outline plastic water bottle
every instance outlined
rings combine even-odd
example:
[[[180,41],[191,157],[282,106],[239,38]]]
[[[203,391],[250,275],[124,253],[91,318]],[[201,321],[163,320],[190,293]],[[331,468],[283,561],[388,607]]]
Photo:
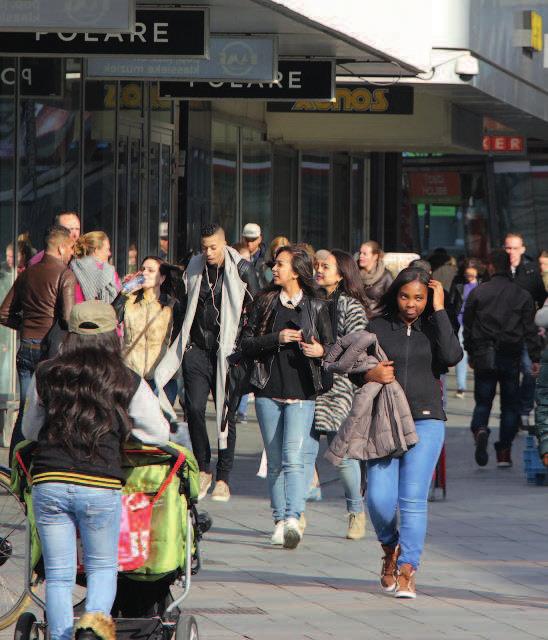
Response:
[[[140,274],[126,282],[122,286],[122,292],[126,294],[130,293],[139,287],[143,284],[145,280],[144,275]]]

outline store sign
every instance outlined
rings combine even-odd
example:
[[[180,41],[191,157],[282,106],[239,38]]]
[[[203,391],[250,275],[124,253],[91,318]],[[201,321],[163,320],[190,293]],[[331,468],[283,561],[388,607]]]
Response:
[[[452,204],[458,204],[461,199],[461,192],[460,177],[459,173],[444,171],[435,172],[409,172],[409,178],[410,188],[409,190],[412,203]]]
[[[496,153],[523,154],[526,150],[526,141],[523,136],[509,135],[485,135],[483,138],[483,149],[485,152]]]
[[[334,96],[335,75],[333,62],[327,61],[279,60],[275,82],[160,82],[160,97],[187,99],[208,99],[239,98],[263,100],[283,100],[292,102],[299,99],[306,100],[332,100]]]
[[[523,12],[524,30],[526,40],[523,48],[531,54],[536,51],[539,52],[543,50],[544,41],[543,30],[543,21],[542,16],[537,11],[529,10]]]
[[[330,102],[299,100],[293,103],[269,103],[267,110],[273,112],[310,113],[366,114],[413,114],[413,87],[399,86],[380,87],[376,85],[338,85],[336,89],[335,100]]]
[[[277,39],[272,36],[226,37],[212,36],[209,41],[210,60],[204,60],[177,58],[171,59],[136,58],[132,57],[91,58],[87,62],[87,74],[89,78],[158,79],[163,78],[183,80],[197,79],[214,81],[237,80],[248,82],[271,82],[277,75]]]
[[[167,10],[151,9],[138,10],[135,28],[132,32],[124,34],[114,32],[104,33],[93,32],[85,33],[70,32],[58,33],[43,31],[32,33],[5,33],[0,36],[0,55],[39,56],[65,56],[76,57],[121,55],[130,56],[177,57],[206,57],[209,32],[209,13],[207,9],[196,9],[179,8]]]
[[[22,96],[30,98],[38,98],[63,97],[63,65],[61,59],[44,59],[22,60],[20,64],[20,92]],[[16,68],[5,60],[0,60],[0,95],[13,95],[15,90],[16,74]]]
[[[129,32],[135,27],[135,0],[0,0],[0,31],[6,31],[10,32],[19,31],[29,32],[38,31],[69,32],[73,31],[86,32]]]

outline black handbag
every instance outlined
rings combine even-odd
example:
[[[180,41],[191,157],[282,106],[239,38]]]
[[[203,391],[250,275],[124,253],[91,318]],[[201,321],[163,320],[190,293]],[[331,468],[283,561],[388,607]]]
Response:
[[[490,342],[478,346],[473,353],[473,362],[474,370],[481,372],[496,371],[496,347],[494,343]]]

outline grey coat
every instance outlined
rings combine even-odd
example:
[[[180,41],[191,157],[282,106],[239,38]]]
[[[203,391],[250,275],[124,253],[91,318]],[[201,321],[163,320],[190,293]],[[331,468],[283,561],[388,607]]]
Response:
[[[379,383],[369,382],[360,387],[354,396],[351,409],[325,454],[325,458],[337,466],[346,458],[362,460],[372,460],[390,456],[395,457],[401,456],[412,446],[418,442],[415,426],[404,392],[400,385],[395,381],[385,385]],[[366,331],[361,331],[350,334],[339,339],[324,360],[324,365],[327,370],[339,373],[362,373],[371,369],[387,357],[379,346],[375,335]]]

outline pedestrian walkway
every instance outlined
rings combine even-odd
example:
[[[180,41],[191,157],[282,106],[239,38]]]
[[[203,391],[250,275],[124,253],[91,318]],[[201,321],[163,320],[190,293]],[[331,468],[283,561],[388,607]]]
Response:
[[[309,504],[307,512],[308,527],[302,544],[293,552],[269,545],[272,525],[265,481],[256,477],[262,445],[251,403],[249,423],[238,426],[238,446],[232,485],[234,498],[226,505],[206,499],[199,506],[213,515],[214,525],[203,541],[203,569],[195,578],[186,608],[198,618],[201,639],[219,640],[243,638],[260,640],[344,638],[350,640],[404,639],[409,640],[516,640],[545,639],[548,635],[548,488],[525,484],[521,459],[524,437],[516,439],[513,470],[496,470],[491,444],[489,465],[483,469],[475,467],[471,437],[467,427],[470,418],[462,416],[474,407],[469,393],[465,401],[450,398],[447,436],[448,490],[447,501],[438,500],[430,504],[430,526],[423,566],[418,573],[418,599],[402,602],[379,592],[377,575],[380,568],[380,552],[369,523],[366,539],[358,542],[347,541],[344,499],[333,467],[319,458],[324,501]],[[12,637],[13,629],[0,633],[0,640]]]

